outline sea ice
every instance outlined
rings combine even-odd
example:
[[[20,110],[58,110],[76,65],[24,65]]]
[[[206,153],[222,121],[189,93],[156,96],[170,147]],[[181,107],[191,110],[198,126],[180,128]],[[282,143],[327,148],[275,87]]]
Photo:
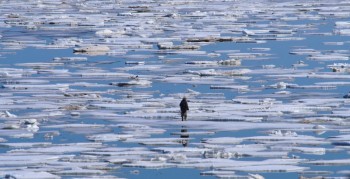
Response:
[[[57,175],[52,174],[48,172],[42,172],[44,171],[39,172],[21,171],[0,171],[0,176],[2,176],[4,178],[13,178],[30,179],[60,179],[61,177]]]
[[[128,138],[132,138],[133,136],[134,135],[120,134],[97,134],[95,135],[87,136],[88,139],[96,142],[107,142],[116,141],[127,140]]]
[[[318,155],[327,158],[331,152],[348,152],[349,101],[344,91],[349,85],[349,64],[337,62],[349,59],[348,40],[350,24],[347,20],[350,15],[347,2],[299,1],[270,2],[268,7],[265,1],[166,1],[150,2],[136,1],[93,1],[48,1],[42,2],[0,1],[0,56],[2,61],[0,71],[1,94],[0,111],[0,145],[3,152],[0,156],[0,177],[33,178],[117,178],[115,170],[121,167],[139,167],[153,169],[170,168],[210,169],[200,174],[226,178],[262,178],[261,172],[287,172],[325,175],[332,170],[332,165],[349,165],[349,159],[320,160]],[[188,121],[181,121],[178,103],[184,95],[189,98]],[[324,165],[325,173],[315,170],[314,165]],[[35,51],[36,58],[32,59],[31,51]],[[326,135],[341,132],[334,136]]]

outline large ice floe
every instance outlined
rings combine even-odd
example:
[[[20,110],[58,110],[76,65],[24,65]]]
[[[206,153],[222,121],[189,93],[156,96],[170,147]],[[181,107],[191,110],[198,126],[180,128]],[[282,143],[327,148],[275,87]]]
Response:
[[[238,178],[251,179],[274,178],[345,178],[350,172],[345,168],[350,166],[350,102],[349,83],[350,3],[345,0],[288,0],[280,1],[258,0],[214,0],[120,1],[106,0],[102,1],[62,0],[28,1],[13,0],[0,2],[0,178],[13,179],[98,178],[134,178],[134,174],[147,179],[150,170],[157,172],[151,178],[165,178],[177,171],[178,178],[190,178],[187,172],[191,170],[197,172],[197,177]],[[188,121],[181,121],[179,103],[183,97],[187,97],[189,105]]]

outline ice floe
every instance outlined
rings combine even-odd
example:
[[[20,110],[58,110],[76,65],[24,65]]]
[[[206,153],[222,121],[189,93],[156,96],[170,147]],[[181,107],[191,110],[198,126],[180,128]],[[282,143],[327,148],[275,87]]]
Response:
[[[0,171],[0,176],[2,176],[4,178],[15,178],[32,179],[36,178],[39,179],[49,179],[47,178],[53,179],[57,179],[61,178],[60,176],[52,174],[48,172],[44,172],[26,171],[8,171],[6,172],[2,171],[1,173]]]
[[[268,2],[264,0],[252,1],[165,1],[150,2],[136,1],[38,1],[32,2],[0,1],[0,57],[2,62],[0,66],[0,150],[0,178],[117,178],[126,174],[116,171],[121,167],[128,167],[142,176],[142,168],[151,169],[176,168],[207,169],[198,173],[223,178],[264,178],[266,172],[284,172],[323,175],[333,175],[333,165],[348,166],[349,158],[330,159],[335,152],[349,153],[348,130],[349,124],[349,95],[346,89],[349,85],[349,51],[346,47],[350,41],[349,3],[345,1],[298,1]],[[189,100],[188,121],[180,121],[179,101],[185,95]],[[313,165],[324,165],[325,172],[318,171]],[[347,174],[346,170],[336,174]]]

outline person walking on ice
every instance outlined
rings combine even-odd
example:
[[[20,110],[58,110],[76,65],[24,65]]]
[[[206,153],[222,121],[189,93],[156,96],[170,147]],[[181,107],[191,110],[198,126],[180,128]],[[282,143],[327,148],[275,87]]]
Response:
[[[183,97],[182,101],[180,103],[181,115],[182,121],[187,120],[187,111],[189,110],[188,103],[186,97]]]

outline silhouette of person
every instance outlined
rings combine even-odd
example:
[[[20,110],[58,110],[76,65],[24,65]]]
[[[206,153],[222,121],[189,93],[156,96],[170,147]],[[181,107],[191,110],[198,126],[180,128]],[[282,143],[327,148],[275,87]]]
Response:
[[[181,115],[182,121],[187,120],[187,111],[189,110],[188,103],[186,97],[183,97],[182,101],[180,103]]]

